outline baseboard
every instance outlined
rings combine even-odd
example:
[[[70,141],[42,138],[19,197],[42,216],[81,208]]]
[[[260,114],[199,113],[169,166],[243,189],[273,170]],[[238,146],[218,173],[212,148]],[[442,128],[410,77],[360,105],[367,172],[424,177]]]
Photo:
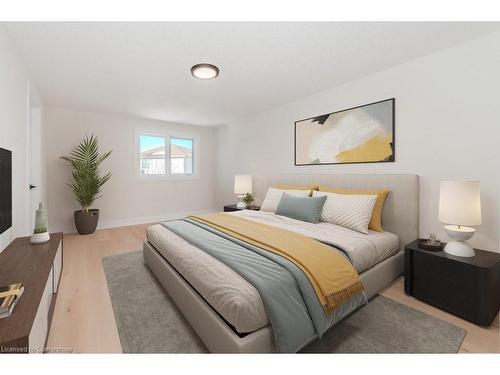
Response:
[[[142,224],[153,223],[177,219],[192,215],[202,214],[212,212],[219,211],[215,209],[210,209],[208,210],[192,211],[153,216],[148,216],[133,218],[114,220],[104,221],[100,221],[98,224],[97,229],[104,229],[135,225]],[[74,225],[71,227],[50,227],[50,232],[76,233],[76,229]]]
[[[11,226],[5,231],[1,234],[0,235],[0,254],[14,239],[14,238],[12,234],[13,232],[13,227]]]

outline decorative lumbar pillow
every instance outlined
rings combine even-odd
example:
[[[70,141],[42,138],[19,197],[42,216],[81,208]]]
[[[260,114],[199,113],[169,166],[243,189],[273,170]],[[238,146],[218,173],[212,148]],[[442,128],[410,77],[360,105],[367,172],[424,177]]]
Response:
[[[313,197],[327,196],[320,218],[320,220],[338,225],[366,234],[368,233],[368,227],[373,210],[377,199],[377,195],[352,195],[321,192],[313,191]]]
[[[382,221],[381,217],[383,208],[386,198],[390,191],[385,189],[377,190],[356,190],[336,188],[332,188],[321,185],[319,187],[319,191],[337,193],[337,194],[360,195],[377,195],[377,198],[370,221],[369,225],[369,229],[374,231],[381,232],[383,231],[382,225]]]
[[[282,184],[278,184],[273,186],[275,188],[283,190],[307,190],[311,191],[315,190],[319,190],[319,185],[303,185],[305,186],[299,185]]]
[[[313,223],[318,223],[325,203],[327,199],[327,196],[315,197],[301,197],[290,195],[285,192],[282,196],[276,210],[275,214]]]
[[[305,197],[310,196],[311,190],[285,190],[273,188],[272,187],[267,190],[266,196],[261,206],[261,211],[275,212],[283,194],[285,192],[290,195],[297,196]]]

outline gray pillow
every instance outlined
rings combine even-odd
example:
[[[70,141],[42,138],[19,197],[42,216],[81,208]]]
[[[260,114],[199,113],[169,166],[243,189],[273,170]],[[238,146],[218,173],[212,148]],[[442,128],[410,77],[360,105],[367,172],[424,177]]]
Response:
[[[283,193],[276,210],[275,214],[292,218],[313,223],[318,223],[322,212],[322,210],[327,198],[326,196],[316,197],[299,197],[284,193]]]

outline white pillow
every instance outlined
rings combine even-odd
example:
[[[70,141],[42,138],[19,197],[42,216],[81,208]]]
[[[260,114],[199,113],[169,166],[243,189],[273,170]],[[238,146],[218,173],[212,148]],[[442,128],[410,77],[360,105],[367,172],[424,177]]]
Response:
[[[285,190],[274,188],[268,188],[265,198],[261,206],[261,211],[275,212],[280,201],[283,193],[285,192],[288,194],[295,196],[306,197],[310,195],[311,190]]]
[[[325,192],[313,191],[313,196],[322,196],[326,195],[327,198],[319,220],[339,225],[368,235],[368,227],[377,198],[377,195],[362,195],[340,194]]]

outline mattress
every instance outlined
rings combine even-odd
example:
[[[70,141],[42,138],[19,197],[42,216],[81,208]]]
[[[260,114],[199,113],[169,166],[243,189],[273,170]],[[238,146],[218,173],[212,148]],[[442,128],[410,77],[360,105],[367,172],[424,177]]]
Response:
[[[269,320],[261,297],[257,290],[247,281],[227,266],[173,233],[162,225],[158,224],[147,228],[147,239],[155,248],[207,302],[222,317],[239,333],[246,333],[255,331],[269,324]],[[370,232],[366,235],[329,223],[312,224],[265,212],[244,210],[230,214],[239,215],[248,219],[279,227],[305,235],[335,246],[343,250],[355,268],[360,273],[397,252],[399,248],[399,238],[393,234],[386,232]]]
[[[269,320],[261,297],[256,288],[226,265],[176,235],[162,225],[158,224],[147,228],[147,237],[149,242],[204,299],[215,310],[239,333],[246,333],[255,331],[269,324]]]

